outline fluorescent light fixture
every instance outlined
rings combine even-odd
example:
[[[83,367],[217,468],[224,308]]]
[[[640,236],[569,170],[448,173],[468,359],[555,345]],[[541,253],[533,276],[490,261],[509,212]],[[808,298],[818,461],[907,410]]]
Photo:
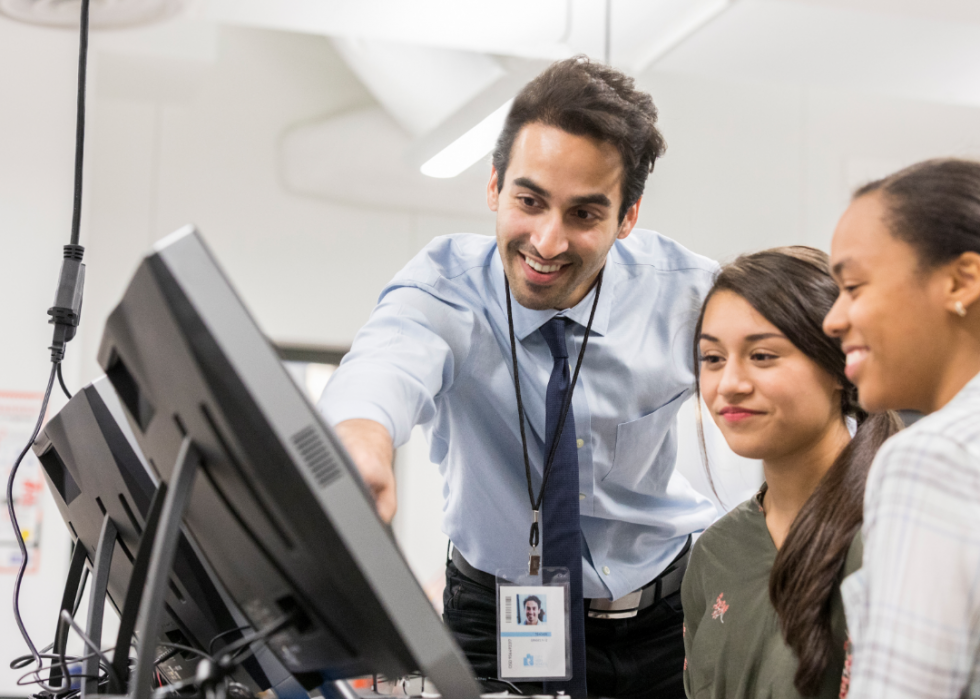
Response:
[[[421,166],[420,170],[425,175],[436,178],[453,178],[491,152],[511,107],[513,100],[512,98]]]

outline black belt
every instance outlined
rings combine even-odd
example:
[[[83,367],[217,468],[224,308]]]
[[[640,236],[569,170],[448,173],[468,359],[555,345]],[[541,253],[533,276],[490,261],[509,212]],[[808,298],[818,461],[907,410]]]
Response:
[[[662,599],[680,591],[682,581],[690,556],[692,540],[689,536],[683,549],[659,576],[644,586],[616,600],[600,598],[586,599],[588,606],[588,615],[593,618],[604,619],[621,619],[634,617],[640,611],[656,604]],[[461,574],[484,587],[496,590],[496,580],[494,576],[477,569],[467,562],[459,550],[453,547],[451,559]]]

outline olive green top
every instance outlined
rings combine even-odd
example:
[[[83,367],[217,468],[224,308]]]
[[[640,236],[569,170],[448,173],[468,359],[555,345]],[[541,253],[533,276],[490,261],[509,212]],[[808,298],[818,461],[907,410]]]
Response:
[[[769,579],[777,551],[767,527],[757,495],[738,506],[710,527],[695,543],[682,588],[682,598],[685,617],[685,687],[688,699],[791,699],[802,696],[793,684],[798,659],[784,641],[777,614],[769,597]],[[839,588],[831,595],[831,622],[834,639],[831,659],[816,698],[836,698],[846,693],[847,681],[842,685],[842,674],[849,657],[846,624]],[[848,551],[843,577],[860,568],[863,546],[858,532]]]

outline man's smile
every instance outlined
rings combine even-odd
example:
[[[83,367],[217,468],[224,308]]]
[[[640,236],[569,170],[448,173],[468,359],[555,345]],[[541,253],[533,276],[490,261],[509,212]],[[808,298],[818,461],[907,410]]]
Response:
[[[550,273],[555,272],[562,268],[566,263],[547,265],[538,263],[528,256],[524,256],[526,263],[533,269],[541,273]]]

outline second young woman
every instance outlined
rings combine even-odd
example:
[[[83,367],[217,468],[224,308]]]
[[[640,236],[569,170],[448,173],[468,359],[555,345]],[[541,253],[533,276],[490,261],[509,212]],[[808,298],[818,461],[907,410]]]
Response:
[[[877,448],[899,425],[889,414],[869,417],[857,405],[856,389],[845,376],[845,358],[839,342],[822,333],[822,321],[838,294],[824,254],[813,249],[793,246],[744,256],[722,269],[703,306],[696,330],[696,362],[700,393],[733,452],[762,461],[766,481],[757,495],[731,511],[703,534],[694,548],[681,593],[685,612],[685,686],[691,698],[792,697],[837,697],[846,691],[846,627],[839,591],[840,580],[861,565],[860,528],[865,477]],[[852,440],[848,420],[855,420],[858,430]]]

